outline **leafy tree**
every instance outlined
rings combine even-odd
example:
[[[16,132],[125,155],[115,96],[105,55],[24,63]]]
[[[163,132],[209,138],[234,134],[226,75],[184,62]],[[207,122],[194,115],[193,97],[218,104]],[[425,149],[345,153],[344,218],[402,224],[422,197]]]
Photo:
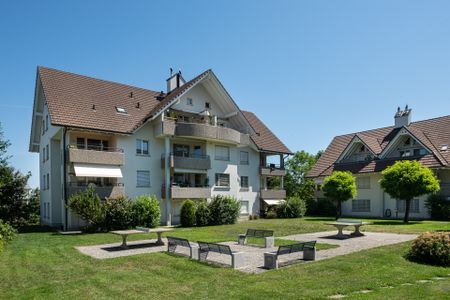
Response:
[[[195,202],[189,199],[188,199],[183,202],[180,213],[180,222],[183,227],[191,227],[195,225],[196,221],[196,206]]]
[[[9,156],[7,156],[7,150],[10,145],[11,145],[9,141],[4,139],[4,135],[2,127],[0,122],[0,165],[7,165],[7,161],[9,158]]]
[[[336,171],[329,176],[325,178],[322,187],[325,197],[329,198],[336,202],[336,219],[340,218],[341,212],[341,203],[356,197],[357,193],[355,177],[350,172]]]
[[[100,198],[91,184],[87,189],[71,196],[70,195],[69,201],[67,206],[75,213],[79,215],[84,221],[86,221],[91,229],[97,230],[104,224],[105,216],[103,206]]]
[[[405,206],[404,223],[408,223],[410,208],[410,204],[412,199],[419,196],[436,192],[440,190],[439,180],[434,175],[431,169],[422,166],[418,161],[406,160],[404,161],[398,161],[393,165],[385,169],[382,173],[380,184],[384,191],[389,194],[392,198],[397,199],[405,200]]]

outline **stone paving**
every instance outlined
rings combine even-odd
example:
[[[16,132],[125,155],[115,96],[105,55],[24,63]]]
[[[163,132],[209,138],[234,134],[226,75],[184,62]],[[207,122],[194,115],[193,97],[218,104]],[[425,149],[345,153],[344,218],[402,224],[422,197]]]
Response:
[[[342,240],[333,238],[337,231],[328,231],[315,233],[291,235],[277,238],[282,239],[301,241],[306,241],[317,240],[318,243],[325,243],[338,245],[338,248],[317,251],[316,256],[316,260],[320,260],[381,246],[404,242],[414,239],[416,235],[384,233],[364,232],[365,236],[350,238]],[[104,259],[149,253],[162,252],[167,250],[167,246],[159,246],[155,244],[156,239],[147,240],[130,241],[128,250],[120,248],[121,242],[116,243],[91,246],[81,246],[75,248],[82,253],[98,259]],[[244,246],[238,245],[236,241],[220,243],[225,245],[229,245],[232,251],[237,251],[244,252],[246,265],[237,270],[248,273],[259,273],[267,270],[263,268],[264,260],[263,252],[275,252],[278,247],[268,248],[264,248],[253,246]],[[231,265],[231,256],[214,253],[208,254],[208,261],[216,264],[227,265]],[[283,255],[280,261],[280,265],[286,265],[294,262],[309,263],[302,260],[302,252],[289,255]],[[177,251],[179,254],[188,256],[189,249],[182,247],[178,247]],[[163,238],[164,244],[168,241]],[[343,232],[348,234],[351,232]]]

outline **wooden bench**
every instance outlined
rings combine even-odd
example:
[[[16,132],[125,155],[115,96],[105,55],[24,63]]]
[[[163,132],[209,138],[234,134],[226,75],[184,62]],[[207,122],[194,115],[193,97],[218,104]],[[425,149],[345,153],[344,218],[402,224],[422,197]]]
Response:
[[[167,236],[168,243],[168,247],[167,251],[170,253],[176,253],[177,246],[189,248],[190,250],[190,258],[193,259],[197,259],[198,257],[198,246],[193,245],[186,239],[175,237]]]
[[[207,260],[207,255],[208,257],[209,252],[213,252],[217,253],[231,256],[231,266],[235,269],[239,268],[243,266],[245,261],[244,260],[245,253],[241,252],[233,251],[231,249],[228,245],[224,245],[215,243],[211,243],[198,241],[199,248],[198,251],[198,260],[203,262]]]
[[[336,238],[343,239],[349,237],[344,234],[343,233],[343,229],[348,226],[353,226],[355,227],[355,231],[350,235],[353,236],[364,236],[364,234],[360,232],[360,228],[361,226],[371,224],[370,222],[365,222],[358,220],[338,219],[337,221],[333,222],[326,223],[327,225],[331,225],[337,228],[338,232],[336,236]]]
[[[285,255],[294,253],[299,252],[303,252],[303,260],[315,260],[316,250],[316,241],[311,241],[307,242],[303,242],[289,245],[284,245],[280,246],[276,252],[270,252],[264,253],[264,267],[270,269],[278,269],[279,265],[278,259],[280,255]]]
[[[164,243],[162,240],[162,233],[170,231],[173,231],[173,229],[167,228],[147,228],[137,227],[136,229],[126,230],[121,230],[111,231],[110,233],[117,235],[120,235],[122,238],[122,243],[121,247],[124,249],[128,249],[127,243],[127,239],[129,235],[137,234],[150,233],[157,233],[158,238],[156,244],[159,245],[164,245]]]
[[[265,242],[264,245],[265,248],[269,248],[274,247],[274,231],[272,230],[252,229],[247,229],[247,232],[244,234],[239,234],[238,237],[238,244],[241,245],[245,245],[248,237],[261,238],[263,238]]]

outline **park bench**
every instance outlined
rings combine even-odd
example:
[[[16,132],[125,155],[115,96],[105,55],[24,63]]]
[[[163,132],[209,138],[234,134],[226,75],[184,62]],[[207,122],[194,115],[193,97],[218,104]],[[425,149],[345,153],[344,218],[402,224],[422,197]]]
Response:
[[[190,252],[190,258],[193,259],[197,259],[198,257],[198,246],[193,245],[186,239],[175,237],[167,236],[168,243],[168,247],[167,251],[170,253],[176,253],[177,246],[189,248]]]
[[[164,243],[162,240],[162,233],[170,231],[174,230],[173,229],[167,228],[149,228],[137,227],[136,229],[111,231],[110,233],[117,235],[120,235],[122,238],[122,243],[121,247],[124,249],[128,249],[127,240],[128,236],[131,235],[136,234],[151,233],[155,233],[157,234],[157,238],[156,245],[164,245]]]
[[[333,222],[326,223],[327,225],[331,225],[337,228],[338,232],[336,236],[336,238],[343,239],[349,237],[344,234],[343,233],[343,229],[348,226],[355,226],[355,231],[350,235],[356,237],[360,236],[364,236],[364,234],[360,232],[360,228],[361,226],[371,224],[370,222],[364,222],[359,220],[339,219],[337,221]]]
[[[247,241],[247,238],[251,237],[254,238],[263,238],[265,242],[264,241],[264,246],[265,248],[269,248],[274,247],[274,231],[272,230],[252,229],[247,229],[247,232],[244,234],[239,234],[238,237],[238,244],[241,245],[245,245]]]
[[[242,267],[244,264],[244,256],[245,256],[243,252],[232,251],[228,245],[224,245],[215,243],[211,243],[198,241],[199,248],[198,251],[198,260],[205,262],[209,253],[209,252],[213,252],[225,255],[231,256],[231,266],[235,269]]]
[[[284,245],[280,246],[276,252],[270,252],[264,253],[264,267],[270,269],[278,269],[279,265],[279,261],[278,260],[281,255],[285,255],[299,252],[303,252],[303,260],[315,260],[316,250],[316,241],[311,241],[307,242],[303,242],[289,245]]]

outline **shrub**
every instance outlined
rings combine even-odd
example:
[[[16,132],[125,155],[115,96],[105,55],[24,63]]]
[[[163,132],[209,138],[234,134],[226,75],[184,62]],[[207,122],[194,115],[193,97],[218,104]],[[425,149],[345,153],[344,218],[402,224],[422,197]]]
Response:
[[[446,200],[445,197],[435,194],[431,194],[427,199],[425,205],[427,208],[430,214],[431,218],[439,220],[450,220],[450,201]]]
[[[188,199],[183,202],[181,209],[180,216],[180,222],[183,227],[190,227],[195,225],[196,221],[196,205],[194,201]]]
[[[210,213],[210,224],[214,225],[229,224],[234,224],[237,220],[239,214],[240,208],[240,204],[235,198],[231,196],[217,195],[213,199],[209,205]]]
[[[206,201],[207,200],[203,200],[203,201],[198,202],[196,211],[195,215],[196,219],[196,225],[199,226],[205,226],[209,224],[210,218],[210,210]]]
[[[278,217],[281,218],[300,218],[304,216],[306,211],[306,201],[297,196],[294,196],[289,198],[284,202],[278,206],[276,212]]]
[[[275,210],[271,210],[267,212],[265,218],[268,219],[273,219],[277,218],[277,214]]]
[[[411,248],[407,254],[407,258],[414,261],[419,262],[436,265],[443,266],[450,266],[450,232],[436,232],[432,233],[426,233],[422,234],[417,238],[415,239]]]
[[[0,222],[0,251],[3,249],[4,245],[10,241],[16,236],[17,232],[12,226],[7,223],[4,223],[1,219]]]
[[[155,227],[160,224],[160,220],[161,214],[159,201],[157,200],[156,196],[145,195],[137,196],[133,208],[133,225],[139,226],[150,227]]]
[[[85,221],[89,224],[89,227],[96,229],[100,228],[104,221],[104,214],[102,204],[100,197],[96,194],[95,190],[91,185],[85,190],[73,195],[69,199],[68,208],[70,208],[73,212],[77,214]]]
[[[107,230],[126,229],[134,225],[133,222],[133,204],[131,200],[124,196],[114,198],[108,198],[104,203],[104,219],[103,228]]]

